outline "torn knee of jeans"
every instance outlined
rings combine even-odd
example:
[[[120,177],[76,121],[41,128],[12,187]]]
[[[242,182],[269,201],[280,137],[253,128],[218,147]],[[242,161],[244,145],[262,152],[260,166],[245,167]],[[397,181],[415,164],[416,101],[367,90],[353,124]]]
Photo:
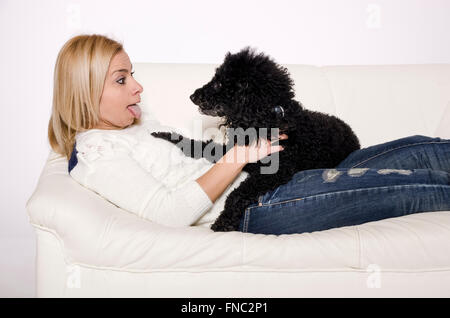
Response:
[[[413,172],[411,170],[395,169],[381,169],[376,172],[379,174],[384,174],[382,175],[393,173],[398,173],[404,175],[409,175]]]
[[[352,168],[348,170],[347,174],[352,177],[358,177],[364,174],[365,172],[369,170],[369,168]]]
[[[322,173],[322,177],[325,183],[326,182],[335,182],[343,172],[335,169],[327,169]]]

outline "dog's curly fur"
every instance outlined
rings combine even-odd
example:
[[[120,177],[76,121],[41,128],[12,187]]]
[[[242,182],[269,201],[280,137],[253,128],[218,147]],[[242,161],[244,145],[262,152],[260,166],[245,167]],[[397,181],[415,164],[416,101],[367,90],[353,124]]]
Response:
[[[294,99],[293,82],[287,69],[279,65],[263,53],[257,54],[248,46],[235,54],[227,53],[224,62],[218,67],[212,80],[194,92],[190,99],[198,106],[201,113],[208,115],[221,117],[224,121],[221,127],[246,129],[255,128],[257,135],[253,138],[249,136],[245,138],[246,146],[260,137],[260,132],[264,130],[264,137],[271,140],[271,128],[279,128],[279,134],[287,133],[288,139],[278,141],[285,149],[279,152],[279,170],[273,174],[260,174],[260,168],[266,165],[260,161],[245,165],[244,170],[250,174],[226,199],[225,208],[211,227],[215,231],[237,231],[244,211],[250,204],[258,202],[259,197],[292,179],[293,175],[297,172],[310,169],[334,168],[351,153],[360,148],[359,140],[349,126],[337,117],[305,109],[302,104]],[[175,133],[160,132],[151,134],[156,137],[165,139],[175,144],[183,150],[185,154],[194,158],[204,157],[213,162],[214,160],[205,156],[204,148],[214,146],[211,155],[215,155],[215,149],[221,149],[224,154],[230,145],[217,145],[212,140],[204,141],[195,141]],[[194,154],[190,151],[199,146],[203,152]],[[228,142],[235,143],[234,137]]]

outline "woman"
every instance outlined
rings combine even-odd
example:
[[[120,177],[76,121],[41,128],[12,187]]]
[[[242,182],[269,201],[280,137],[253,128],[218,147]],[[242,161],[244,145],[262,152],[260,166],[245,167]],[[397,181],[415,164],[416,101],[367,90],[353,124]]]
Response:
[[[222,210],[226,196],[245,179],[247,173],[241,170],[247,163],[255,162],[283,148],[272,144],[286,135],[270,141],[261,139],[256,145],[232,147],[215,165],[204,159],[196,160],[186,156],[169,142],[150,136],[151,131],[174,130],[161,126],[156,120],[141,122],[140,98],[143,88],[133,77],[132,65],[121,44],[102,35],[81,35],[70,39],[59,52],[55,67],[54,99],[48,134],[51,147],[69,160],[69,173],[77,182],[101,195],[114,204],[145,219],[170,226],[211,225]],[[335,169],[321,169],[301,171],[294,175],[291,181],[260,197],[258,202],[249,206],[241,219],[240,230],[244,232],[272,234],[300,233],[356,224],[418,212],[450,210],[450,140],[415,135],[353,152]]]

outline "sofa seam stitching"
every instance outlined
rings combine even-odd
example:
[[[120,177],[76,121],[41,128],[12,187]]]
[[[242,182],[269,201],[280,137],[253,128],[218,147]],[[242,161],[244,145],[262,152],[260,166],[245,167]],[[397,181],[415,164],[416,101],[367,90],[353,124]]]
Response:
[[[355,226],[356,234],[357,232],[358,249],[358,268],[361,269],[362,267],[362,242],[359,229],[359,226]]]

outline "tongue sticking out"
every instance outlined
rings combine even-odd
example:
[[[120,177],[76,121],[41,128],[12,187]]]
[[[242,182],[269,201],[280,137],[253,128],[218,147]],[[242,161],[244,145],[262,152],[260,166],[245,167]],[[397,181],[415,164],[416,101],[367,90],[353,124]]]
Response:
[[[138,119],[139,117],[140,119],[141,114],[141,110],[139,106],[135,104],[134,104],[132,105],[131,105],[127,107],[129,111],[133,114],[134,117]]]

